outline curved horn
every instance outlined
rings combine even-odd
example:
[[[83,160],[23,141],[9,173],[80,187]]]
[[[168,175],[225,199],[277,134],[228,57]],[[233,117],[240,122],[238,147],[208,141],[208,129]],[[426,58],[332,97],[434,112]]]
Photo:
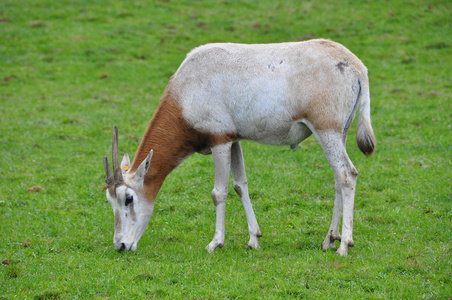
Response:
[[[120,166],[119,156],[118,145],[118,130],[117,126],[114,126],[112,144],[112,158],[113,168],[114,180],[118,183],[123,182],[122,172]]]

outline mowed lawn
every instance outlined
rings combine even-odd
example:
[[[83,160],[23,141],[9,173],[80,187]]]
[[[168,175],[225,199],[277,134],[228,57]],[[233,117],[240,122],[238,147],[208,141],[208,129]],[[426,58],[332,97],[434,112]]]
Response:
[[[452,4],[448,1],[250,1],[181,1],[1,0],[0,8],[0,299],[135,299],[156,298],[179,299],[325,299],[335,297],[358,299],[452,299]],[[113,213],[104,193],[105,179],[102,157],[111,155],[111,132],[114,125],[119,126],[119,150],[132,156],[170,78],[191,48],[211,42],[269,43],[306,40],[313,38],[327,38],[342,43],[358,56],[368,68],[371,87],[371,113],[378,146],[373,156],[366,158],[356,147],[356,120],[351,127],[347,144],[350,157],[359,172],[355,204],[354,246],[347,257],[339,257],[334,250],[322,251],[320,247],[330,225],[334,199],[334,176],[317,141],[311,136],[297,148],[267,146],[245,141],[243,147],[251,198],[263,236],[258,250],[246,250],[248,231],[241,203],[231,187],[227,205],[225,247],[209,255],[205,249],[215,231],[215,209],[210,197],[214,176],[212,157],[194,154],[169,176],[158,196],[154,214],[136,252],[118,253],[113,248]]]

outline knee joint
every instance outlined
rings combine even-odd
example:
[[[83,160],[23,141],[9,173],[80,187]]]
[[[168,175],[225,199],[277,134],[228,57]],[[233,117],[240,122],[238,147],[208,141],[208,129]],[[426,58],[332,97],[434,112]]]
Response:
[[[358,174],[358,170],[357,172],[356,168],[352,167],[352,168],[347,170],[343,170],[342,173],[338,173],[341,175],[339,175],[341,179],[344,183],[349,184],[355,182],[357,182],[356,181]]]
[[[240,197],[242,197],[244,188],[246,189],[247,185],[247,182],[246,181],[242,183],[235,182],[234,185],[234,189],[239,196]]]
[[[215,206],[220,205],[218,204],[222,203],[226,202],[227,194],[227,188],[222,190],[216,189],[216,188],[212,190],[212,200]]]
[[[243,193],[242,190],[241,186],[239,185],[234,184],[234,189],[236,193],[237,193],[239,197],[241,197]]]

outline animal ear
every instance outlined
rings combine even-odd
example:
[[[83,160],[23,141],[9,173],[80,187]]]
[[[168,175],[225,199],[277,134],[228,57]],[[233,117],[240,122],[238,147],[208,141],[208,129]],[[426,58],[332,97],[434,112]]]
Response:
[[[137,170],[135,174],[135,180],[144,180],[144,177],[148,171],[150,166],[151,161],[153,154],[153,150],[151,150],[147,157],[140,165]]]
[[[121,169],[123,174],[125,174],[130,168],[130,159],[128,154],[126,153],[123,158],[121,164]]]

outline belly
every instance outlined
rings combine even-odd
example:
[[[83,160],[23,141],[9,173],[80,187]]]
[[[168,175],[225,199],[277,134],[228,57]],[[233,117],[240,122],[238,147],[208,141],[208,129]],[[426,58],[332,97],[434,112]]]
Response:
[[[290,145],[294,147],[310,136],[312,133],[310,129],[302,122],[296,121],[286,124],[272,124],[277,122],[277,120],[267,120],[266,124],[259,124],[259,126],[254,126],[250,124],[247,126],[240,126],[237,129],[238,136],[242,139],[252,140],[263,144],[274,145]]]

